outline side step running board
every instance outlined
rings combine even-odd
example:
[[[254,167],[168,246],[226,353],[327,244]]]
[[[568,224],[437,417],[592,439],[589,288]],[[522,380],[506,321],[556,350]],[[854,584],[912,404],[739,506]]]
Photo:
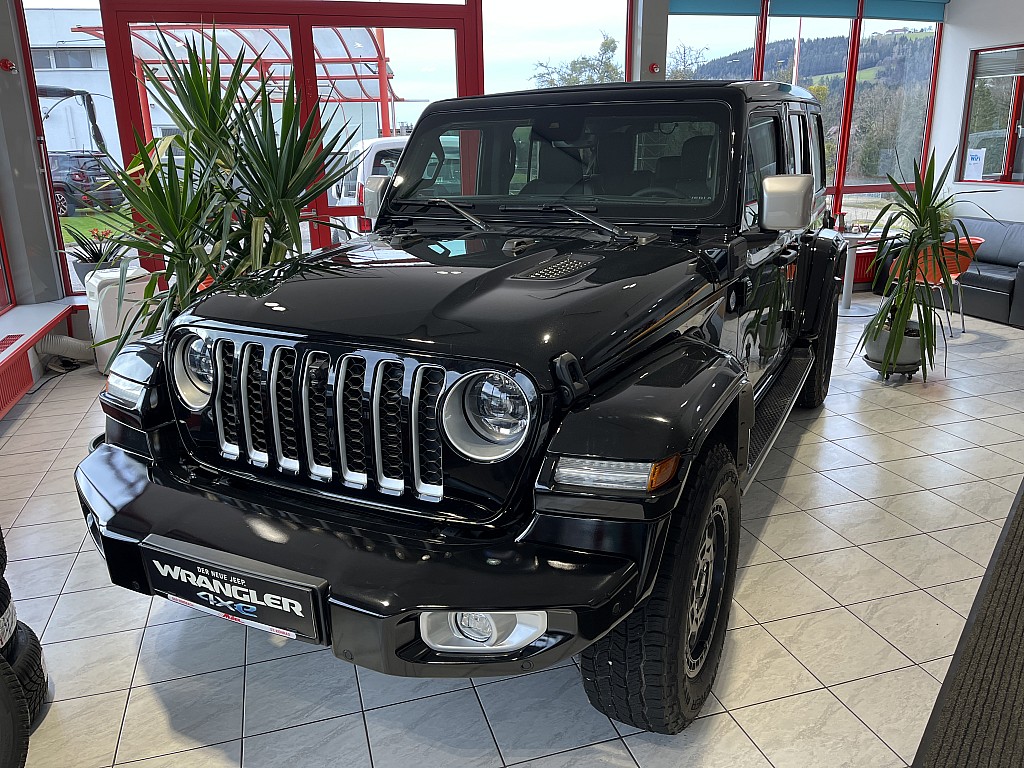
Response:
[[[783,427],[811,370],[814,360],[813,352],[809,349],[796,349],[793,353],[785,368],[779,373],[768,390],[756,404],[754,425],[751,431],[749,454],[749,470],[743,490],[744,494],[754,480]]]

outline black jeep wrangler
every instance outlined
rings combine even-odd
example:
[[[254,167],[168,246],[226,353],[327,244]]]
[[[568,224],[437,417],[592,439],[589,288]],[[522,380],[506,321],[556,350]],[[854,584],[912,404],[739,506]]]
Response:
[[[806,90],[771,82],[688,82],[574,87],[444,101],[426,108],[391,179],[372,178],[366,189],[367,215],[379,215],[373,234],[293,261],[204,299],[176,319],[164,335],[132,343],[116,358],[102,400],[107,430],[75,472],[85,516],[114,582],[277,634],[331,647],[337,657],[386,673],[409,676],[489,676],[536,670],[579,653],[586,691],[600,711],[639,728],[674,734],[696,717],[711,688],[721,655],[737,564],[741,498],[794,405],[818,406],[829,386],[845,242],[824,225],[825,164],[819,106]]]

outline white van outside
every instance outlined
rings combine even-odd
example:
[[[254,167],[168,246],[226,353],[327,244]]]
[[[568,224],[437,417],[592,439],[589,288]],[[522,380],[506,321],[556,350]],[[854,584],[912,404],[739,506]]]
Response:
[[[346,154],[345,161],[350,162],[358,161],[332,190],[329,196],[331,206],[354,206],[363,204],[363,189],[366,179],[372,175],[391,175],[408,140],[408,135],[364,140],[359,142]],[[343,225],[344,229],[335,229],[333,236],[334,241],[343,241],[367,232],[372,231],[374,220],[363,216],[344,216],[331,219],[337,224]]]

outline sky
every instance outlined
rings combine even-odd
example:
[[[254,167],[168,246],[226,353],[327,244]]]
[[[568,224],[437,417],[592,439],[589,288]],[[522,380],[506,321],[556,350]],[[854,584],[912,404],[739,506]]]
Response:
[[[620,61],[624,64],[626,17],[626,0],[483,0],[484,26],[485,90],[492,93],[534,87],[533,77],[538,62],[557,63],[596,52],[604,32],[618,40]],[[414,122],[426,102],[456,96],[454,32],[447,30],[414,30],[390,29],[385,32],[386,52],[395,76],[393,82],[396,93],[408,101],[396,105],[397,121]],[[669,23],[668,47],[670,51],[680,42],[705,50],[706,59],[716,58],[754,45],[755,18],[672,16]],[[848,20],[813,20],[803,23],[803,37],[808,38],[849,33]],[[98,9],[98,0],[24,0],[26,8],[67,8]],[[772,19],[768,40],[795,36],[797,19]]]

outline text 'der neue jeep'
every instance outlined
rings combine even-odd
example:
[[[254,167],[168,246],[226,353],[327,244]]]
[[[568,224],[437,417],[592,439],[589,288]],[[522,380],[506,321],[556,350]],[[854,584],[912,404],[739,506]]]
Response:
[[[620,721],[651,731],[676,733],[696,717],[709,692],[720,660],[737,566],[741,499],[794,405],[817,407],[828,391],[845,241],[826,226],[823,136],[818,103],[803,89],[770,82],[688,82],[574,87],[444,101],[427,106],[392,176],[368,178],[363,199],[376,229],[364,237],[280,265],[203,299],[175,319],[164,334],[132,343],[115,359],[102,400],[107,429],[75,473],[85,517],[115,583],[291,638],[331,647],[337,657],[381,672],[405,676],[474,677],[535,671],[579,654],[585,688],[594,706]]]

